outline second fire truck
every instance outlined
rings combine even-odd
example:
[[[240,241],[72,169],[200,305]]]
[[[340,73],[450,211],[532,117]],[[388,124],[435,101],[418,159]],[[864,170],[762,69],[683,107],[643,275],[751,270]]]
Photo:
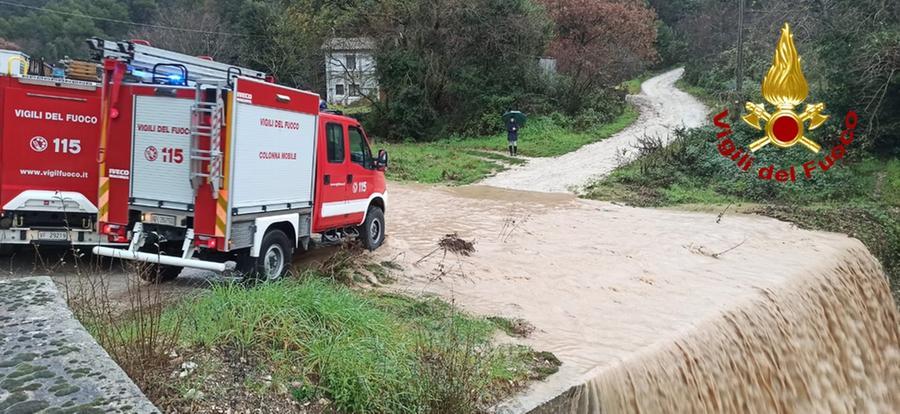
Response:
[[[127,234],[102,235],[98,232],[97,153],[100,130],[101,85],[97,76],[97,64],[72,61],[54,68],[19,51],[0,50],[0,168],[0,252],[9,253],[15,246],[36,245],[94,246],[99,245],[127,245]]]

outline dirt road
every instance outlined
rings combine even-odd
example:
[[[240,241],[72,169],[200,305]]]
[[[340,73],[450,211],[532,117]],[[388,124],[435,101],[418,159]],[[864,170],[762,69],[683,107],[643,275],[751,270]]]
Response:
[[[386,245],[375,253],[376,260],[394,260],[406,268],[396,288],[412,294],[434,293],[478,314],[523,318],[535,325],[536,331],[526,342],[537,349],[553,351],[563,362],[561,372],[538,384],[508,407],[515,413],[530,409],[575,386],[574,397],[545,412],[843,412],[895,412],[900,405],[900,365],[900,323],[883,273],[859,241],[837,234],[799,230],[790,224],[758,216],[727,215],[718,223],[716,215],[665,210],[642,209],[577,199],[570,195],[514,191],[481,186],[450,188],[392,185],[387,221],[391,223]],[[454,232],[475,242],[476,252],[468,258],[439,252],[424,259],[444,234]]]
[[[618,166],[634,158],[636,152],[634,147],[640,138],[646,135],[669,139],[673,130],[678,127],[695,127],[703,124],[708,109],[694,97],[675,88],[674,84],[683,75],[683,69],[675,69],[647,80],[642,84],[641,93],[630,98],[640,111],[640,116],[633,125],[605,140],[585,146],[578,150],[558,157],[529,159],[527,164],[512,168],[484,180],[481,184],[505,188],[549,192],[564,192],[579,188],[594,178],[599,178],[608,174]]]

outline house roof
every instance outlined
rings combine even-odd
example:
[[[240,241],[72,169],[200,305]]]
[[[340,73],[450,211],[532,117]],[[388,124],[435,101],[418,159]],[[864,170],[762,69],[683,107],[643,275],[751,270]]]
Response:
[[[371,50],[375,49],[375,42],[373,39],[366,37],[357,37],[353,38],[332,38],[325,41],[322,47],[323,50]]]

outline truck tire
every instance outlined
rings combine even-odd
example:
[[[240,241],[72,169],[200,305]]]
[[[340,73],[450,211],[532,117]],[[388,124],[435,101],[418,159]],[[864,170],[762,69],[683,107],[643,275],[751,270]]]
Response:
[[[385,237],[385,225],[384,214],[381,208],[374,206],[369,206],[364,223],[359,228],[359,237],[364,247],[370,251],[373,251],[382,245]]]
[[[138,263],[136,267],[138,275],[142,280],[152,283],[162,283],[174,280],[179,276],[184,267],[176,266],[169,266],[150,263]],[[141,251],[157,254],[165,254],[181,256],[181,251],[167,246],[162,253],[151,248],[142,248]]]
[[[183,269],[182,267],[172,266],[168,266],[150,263],[140,263],[137,272],[139,277],[143,280],[152,283],[162,283],[171,281],[177,278]]]
[[[248,254],[242,259],[246,262],[240,266],[245,273],[245,277],[255,281],[265,282],[278,280],[286,273],[290,266],[293,254],[293,244],[288,237],[282,230],[276,229],[272,229],[267,232],[263,238],[261,243],[259,256],[255,258]]]
[[[14,253],[16,245],[10,244],[0,244],[0,256],[8,256]]]

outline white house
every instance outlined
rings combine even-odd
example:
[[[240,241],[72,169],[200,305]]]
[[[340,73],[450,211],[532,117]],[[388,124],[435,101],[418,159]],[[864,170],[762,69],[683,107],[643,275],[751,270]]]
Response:
[[[348,105],[367,97],[371,99],[377,99],[379,92],[376,74],[376,67],[374,58],[375,42],[369,38],[333,38],[326,41],[322,47],[326,57],[326,78],[327,88],[326,95],[327,102]]]

